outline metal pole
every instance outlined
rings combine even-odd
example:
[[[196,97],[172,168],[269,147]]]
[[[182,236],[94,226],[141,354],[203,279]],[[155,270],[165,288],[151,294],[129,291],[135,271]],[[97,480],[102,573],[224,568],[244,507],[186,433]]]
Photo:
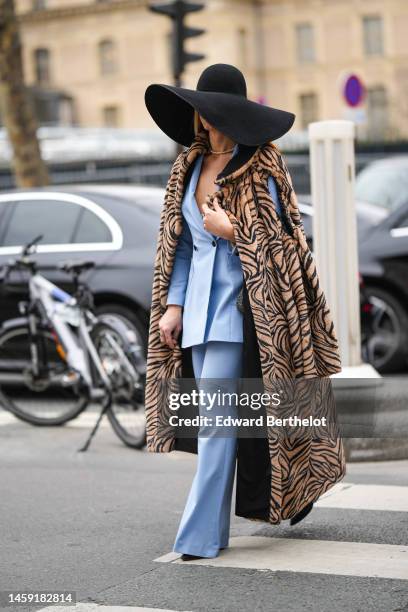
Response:
[[[179,74],[174,74],[174,85],[177,87],[181,87],[182,85],[181,75]],[[175,154],[176,158],[182,152],[184,148],[181,144],[177,143],[175,143]]]
[[[263,6],[261,0],[253,0],[253,5],[254,41],[256,74],[257,84],[257,90],[258,96],[266,96],[267,91],[265,73],[265,46],[264,27],[262,17]]]
[[[313,210],[313,235],[314,253],[321,283],[330,308],[339,342],[343,368],[350,370],[362,366],[361,351],[360,306],[358,263],[357,228],[354,195],[355,166],[354,151],[354,123],[346,120],[329,120],[309,124],[311,179]],[[377,375],[370,365],[364,368],[364,378]]]

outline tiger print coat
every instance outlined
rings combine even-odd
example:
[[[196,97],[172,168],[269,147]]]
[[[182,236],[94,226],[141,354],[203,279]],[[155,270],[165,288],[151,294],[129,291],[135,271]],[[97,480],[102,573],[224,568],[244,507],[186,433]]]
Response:
[[[307,401],[302,407],[306,415],[309,404],[314,404],[314,415],[329,416],[330,424],[335,422],[335,407],[329,376],[341,371],[338,344],[326,299],[320,286],[315,264],[306,240],[296,197],[288,170],[277,146],[272,141],[258,147],[240,146],[238,151],[215,180],[220,189],[206,199],[210,207],[216,197],[231,221],[244,275],[244,355],[243,378],[261,378],[265,391],[276,390],[276,382],[321,383],[311,396],[312,384],[299,392]],[[268,427],[263,438],[238,438],[236,501],[235,513],[249,519],[275,523],[293,516],[310,502],[315,500],[345,475],[345,456],[341,439],[336,428],[322,434],[293,430],[284,435],[276,433],[276,428]],[[166,308],[166,299],[178,238],[182,230],[181,204],[185,185],[197,156],[208,149],[209,144],[205,132],[197,134],[189,148],[178,155],[168,181],[160,222],[154,271],[148,345],[145,403],[147,424],[147,450],[151,452],[168,452],[178,449],[197,453],[197,438],[183,439],[178,437],[176,427],[169,426],[169,402],[161,383],[166,382],[170,391],[178,390],[178,381],[193,376],[190,349],[170,348],[160,342],[159,321]],[[267,181],[270,174],[275,178],[282,205],[282,222],[276,211],[268,189]],[[268,413],[283,416],[290,413],[283,404],[278,410],[268,406]]]

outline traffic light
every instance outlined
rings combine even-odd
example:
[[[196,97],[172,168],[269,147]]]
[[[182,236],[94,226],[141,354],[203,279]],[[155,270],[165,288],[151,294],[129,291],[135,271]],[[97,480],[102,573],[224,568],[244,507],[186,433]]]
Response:
[[[204,59],[205,55],[186,51],[184,47],[186,39],[198,36],[204,33],[204,29],[185,26],[184,21],[185,17],[188,13],[200,11],[206,6],[202,3],[191,3],[184,0],[174,0],[163,4],[153,4],[149,6],[150,11],[169,16],[173,21],[172,52],[172,65],[173,73],[176,84],[180,84],[182,74],[187,63],[197,61]]]

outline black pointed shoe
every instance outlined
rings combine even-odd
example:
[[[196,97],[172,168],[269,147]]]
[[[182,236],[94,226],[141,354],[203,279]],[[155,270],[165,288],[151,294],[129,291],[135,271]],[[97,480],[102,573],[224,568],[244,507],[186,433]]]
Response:
[[[293,517],[290,520],[290,525],[293,526],[297,524],[301,521],[310,513],[313,508],[313,502],[310,502],[309,504],[305,506],[302,510]]]
[[[188,554],[185,553],[181,555],[181,559],[184,561],[188,561],[196,559],[200,559],[204,557]]]

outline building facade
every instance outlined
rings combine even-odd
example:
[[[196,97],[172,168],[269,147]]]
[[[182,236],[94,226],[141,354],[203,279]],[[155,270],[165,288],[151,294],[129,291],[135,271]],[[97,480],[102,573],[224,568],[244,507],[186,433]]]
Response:
[[[408,1],[401,0],[206,0],[204,10],[189,15],[187,24],[206,29],[205,34],[188,40],[189,50],[206,54],[205,59],[188,65],[183,78],[184,86],[195,88],[198,76],[206,65],[217,62],[236,64],[246,74],[249,98],[296,113],[294,132],[302,133],[311,121],[335,118],[352,118],[358,121],[359,136],[376,140],[408,137]],[[51,121],[62,124],[75,123],[82,126],[107,126],[153,128],[153,124],[144,106],[144,90],[150,82],[171,83],[171,20],[148,11],[148,0],[16,0],[22,35],[25,78],[27,83],[58,100],[59,110]],[[343,79],[350,74],[356,74],[366,86],[364,104],[357,110],[347,109],[342,94]]]

